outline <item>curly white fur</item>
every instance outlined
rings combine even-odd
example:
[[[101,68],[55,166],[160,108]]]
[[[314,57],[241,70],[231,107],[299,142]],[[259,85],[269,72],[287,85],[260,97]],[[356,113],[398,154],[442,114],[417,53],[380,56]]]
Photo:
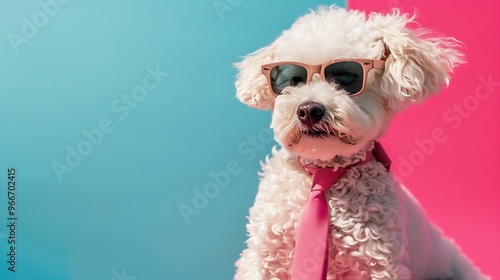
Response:
[[[425,31],[411,31],[405,25],[414,18],[395,11],[388,15],[374,14],[366,15],[357,11],[348,11],[334,7],[323,7],[301,18],[270,45],[251,54],[235,66],[239,69],[236,85],[238,98],[247,105],[261,109],[273,109],[271,126],[282,149],[273,149],[272,155],[262,166],[262,177],[254,205],[250,210],[247,246],[237,263],[236,280],[290,279],[297,227],[302,207],[310,192],[311,179],[302,168],[301,164],[335,168],[349,166],[364,159],[376,139],[383,135],[393,116],[409,104],[422,101],[448,83],[453,67],[463,62],[461,53],[457,49],[458,43],[452,38],[438,38]],[[330,242],[328,279],[405,279],[428,280],[446,279],[469,280],[490,279],[481,273],[450,239],[443,236],[440,230],[429,221],[421,207],[406,189],[393,179],[392,175],[376,160],[362,165],[351,167],[345,176],[333,185],[326,194],[330,210]],[[315,74],[311,83],[285,87],[282,95],[275,97],[270,91],[265,78],[259,71],[262,64],[279,61],[296,61],[313,65],[339,58],[351,58],[386,59],[385,70],[373,70],[369,73],[366,90],[358,96],[350,97],[338,86],[322,80]],[[328,132],[329,137],[314,137],[304,134],[304,124],[297,118],[297,108],[306,102],[315,102],[325,107],[324,117],[311,128]]]

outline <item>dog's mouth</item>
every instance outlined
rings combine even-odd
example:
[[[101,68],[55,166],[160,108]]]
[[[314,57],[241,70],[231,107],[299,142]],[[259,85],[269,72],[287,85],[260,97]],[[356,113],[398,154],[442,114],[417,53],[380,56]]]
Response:
[[[296,135],[293,140],[294,143],[298,143],[303,135],[313,138],[326,139],[331,137],[335,137],[339,139],[341,141],[346,144],[352,145],[356,145],[357,143],[353,136],[342,132],[340,132],[336,129],[332,128],[328,128],[327,130],[322,130],[308,129],[300,130]]]

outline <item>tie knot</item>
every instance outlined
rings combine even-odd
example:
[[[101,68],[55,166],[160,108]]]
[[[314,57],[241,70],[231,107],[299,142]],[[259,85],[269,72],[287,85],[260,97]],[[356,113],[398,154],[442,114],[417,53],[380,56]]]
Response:
[[[344,168],[339,168],[335,170],[331,168],[316,168],[313,172],[312,177],[313,181],[312,186],[313,184],[312,190],[325,192],[343,176],[348,170]]]

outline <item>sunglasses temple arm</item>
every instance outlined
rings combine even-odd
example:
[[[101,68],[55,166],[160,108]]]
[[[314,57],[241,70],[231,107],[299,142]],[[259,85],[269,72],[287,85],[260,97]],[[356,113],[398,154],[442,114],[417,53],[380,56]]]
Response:
[[[385,69],[385,61],[381,60],[373,60],[373,67],[377,69]]]

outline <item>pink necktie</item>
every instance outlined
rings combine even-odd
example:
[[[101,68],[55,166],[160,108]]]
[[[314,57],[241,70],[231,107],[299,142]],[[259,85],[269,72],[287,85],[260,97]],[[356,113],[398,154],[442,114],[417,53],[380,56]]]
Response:
[[[331,168],[318,168],[307,166],[302,166],[312,177],[312,185],[311,194],[304,204],[299,224],[292,268],[292,280],[322,280],[326,279],[328,268],[328,244],[329,208],[324,193],[343,176],[347,172],[349,167],[345,168],[339,168],[335,171]],[[390,165],[390,160],[380,144],[376,141],[373,153],[368,153],[365,160],[356,164],[357,165],[371,161],[375,156],[389,171]]]

